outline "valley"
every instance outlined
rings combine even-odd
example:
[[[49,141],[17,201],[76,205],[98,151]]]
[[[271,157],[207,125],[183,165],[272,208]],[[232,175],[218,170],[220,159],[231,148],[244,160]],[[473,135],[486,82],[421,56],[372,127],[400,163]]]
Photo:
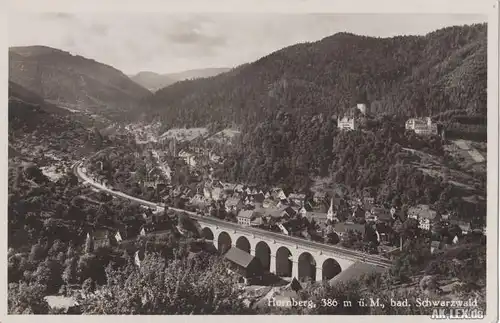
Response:
[[[9,311],[13,313],[140,314],[408,314],[429,315],[432,308],[418,308],[415,300],[427,297],[451,300],[474,298],[485,308],[487,227],[486,222],[486,24],[444,28],[425,35],[376,38],[340,32],[316,42],[293,45],[232,69],[204,69],[169,75],[143,71],[130,77],[111,66],[44,45],[9,48],[9,253],[8,257]],[[329,298],[345,302],[358,299],[380,298],[386,309],[360,306],[316,307],[271,306],[271,302],[299,300],[316,303]],[[389,306],[391,299],[408,299],[412,306],[401,308]],[[51,305],[56,300],[66,306],[62,309]],[[458,91],[457,79],[468,94]]]

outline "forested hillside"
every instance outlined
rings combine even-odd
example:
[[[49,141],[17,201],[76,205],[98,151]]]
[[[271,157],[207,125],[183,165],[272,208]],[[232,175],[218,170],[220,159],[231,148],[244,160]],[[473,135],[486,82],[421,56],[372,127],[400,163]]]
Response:
[[[80,153],[87,154],[102,145],[103,140],[95,126],[95,121],[83,114],[74,113],[47,102],[36,94],[13,82],[9,82],[9,92],[8,111],[9,125],[8,129],[9,137],[9,157],[21,156],[30,159],[35,155],[44,156],[49,152],[68,153],[75,156]]]
[[[209,123],[240,124],[254,124],[266,119],[270,113],[279,109],[305,116],[317,114],[334,115],[341,113],[358,101],[368,101],[371,112],[413,116],[433,115],[449,110],[465,110],[473,114],[486,115],[486,24],[445,28],[422,36],[401,36],[390,38],[374,38],[344,33],[335,34],[318,42],[299,44],[282,49],[258,60],[212,78],[180,82],[158,91],[148,99],[149,115],[161,119],[168,125],[202,126]]]
[[[67,110],[58,107],[52,104],[45,102],[41,97],[17,84],[13,82],[9,82],[9,113],[9,134],[21,133],[24,134],[37,130],[44,132],[58,132],[71,130],[73,131],[83,126],[71,119],[72,113]]]
[[[112,67],[95,61],[60,50],[43,46],[29,46],[25,47],[9,47],[9,80],[14,82],[37,94],[44,99],[76,110],[97,113],[115,119],[123,118],[125,112],[138,107],[139,100],[146,96],[151,95],[149,91],[129,79],[126,75]]]

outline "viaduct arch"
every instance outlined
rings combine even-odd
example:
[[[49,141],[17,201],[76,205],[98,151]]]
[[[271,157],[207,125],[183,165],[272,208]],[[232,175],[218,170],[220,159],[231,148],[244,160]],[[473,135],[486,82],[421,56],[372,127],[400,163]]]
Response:
[[[224,253],[232,247],[236,247],[249,253],[258,258],[265,269],[282,277],[295,277],[300,280],[309,280],[318,281],[331,279],[352,265],[356,261],[336,254],[317,250],[289,242],[279,241],[263,236],[256,236],[243,230],[233,230],[221,227],[217,225],[200,222],[201,229],[201,234],[207,241],[211,241],[220,253]]]

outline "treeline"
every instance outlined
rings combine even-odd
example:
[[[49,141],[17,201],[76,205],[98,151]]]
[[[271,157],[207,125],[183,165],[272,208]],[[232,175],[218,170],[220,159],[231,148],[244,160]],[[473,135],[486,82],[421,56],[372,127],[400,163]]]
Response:
[[[401,36],[382,39],[340,33],[317,42],[294,45],[273,53],[256,61],[212,78],[179,82],[157,92],[145,102],[151,107],[147,113],[153,118],[161,119],[167,126],[202,126],[211,123],[254,125],[264,120],[270,112],[281,108],[298,116],[327,115],[339,115],[354,104],[363,101],[369,102],[369,109],[376,114],[390,113],[405,116],[420,116],[433,115],[449,110],[464,110],[486,116],[486,24],[445,28],[424,36]]]

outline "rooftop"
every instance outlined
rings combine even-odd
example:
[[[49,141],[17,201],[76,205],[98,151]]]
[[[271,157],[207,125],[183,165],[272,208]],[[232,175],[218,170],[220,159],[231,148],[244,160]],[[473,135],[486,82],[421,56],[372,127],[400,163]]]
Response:
[[[254,211],[255,210],[242,210],[238,213],[237,217],[242,218],[246,218],[251,219],[253,217]]]
[[[232,262],[245,268],[247,268],[251,262],[252,262],[255,257],[244,251],[240,249],[232,246],[224,256],[224,258]]]
[[[427,205],[426,205],[421,204],[414,207],[409,208],[408,213],[409,216],[415,215],[419,217],[420,218],[424,218],[429,219],[431,220],[435,218],[437,214],[437,212],[433,210]]]
[[[353,230],[358,231],[364,234],[365,230],[365,226],[361,224],[340,222],[335,224],[335,231],[341,233],[346,232],[349,230]]]

